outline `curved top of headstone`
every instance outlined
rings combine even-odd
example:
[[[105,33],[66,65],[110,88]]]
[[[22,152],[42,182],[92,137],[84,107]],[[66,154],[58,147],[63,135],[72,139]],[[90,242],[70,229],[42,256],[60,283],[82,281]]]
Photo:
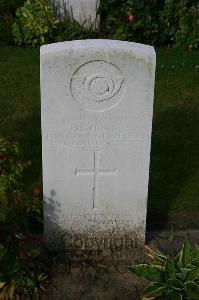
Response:
[[[93,48],[97,50],[98,49],[114,49],[120,51],[124,51],[128,53],[129,52],[134,54],[136,58],[140,59],[138,58],[144,59],[149,58],[155,61],[155,55],[156,57],[155,51],[153,47],[148,45],[138,43],[123,41],[114,40],[100,39],[89,39],[85,40],[80,40],[68,41],[56,43],[48,44],[41,47],[41,55],[46,54],[44,55],[59,52],[69,48],[74,50],[82,48]]]

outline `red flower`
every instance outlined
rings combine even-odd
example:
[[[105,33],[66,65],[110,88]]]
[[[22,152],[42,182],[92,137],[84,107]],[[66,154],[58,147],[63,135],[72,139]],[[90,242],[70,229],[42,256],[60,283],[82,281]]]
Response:
[[[40,190],[41,191],[39,186],[36,186],[34,190],[34,195],[37,196],[40,194]]]
[[[136,16],[132,15],[130,15],[129,14],[128,19],[130,22],[134,22],[136,20]]]

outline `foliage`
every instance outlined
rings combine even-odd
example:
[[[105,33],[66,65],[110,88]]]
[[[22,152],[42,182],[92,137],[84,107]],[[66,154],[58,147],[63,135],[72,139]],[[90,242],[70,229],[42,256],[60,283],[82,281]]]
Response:
[[[162,43],[168,43],[175,44],[176,47],[193,49],[198,49],[199,43],[199,5],[197,1],[180,0],[176,1],[172,0],[165,1],[164,9],[161,13],[160,21],[159,23],[162,27],[162,37],[159,35],[162,39]]]
[[[102,0],[100,9],[102,21],[102,29],[105,35],[113,36],[114,38],[119,39],[152,44],[159,45],[174,44],[178,47],[187,47],[193,49],[197,49],[199,36],[198,25],[199,15],[198,2],[194,0],[190,1],[184,0],[164,0],[160,1],[156,0],[124,0],[126,1],[118,0],[109,0],[111,1]]]
[[[17,299],[22,296],[28,297],[32,295],[39,296],[45,289],[44,285],[46,277],[44,266],[39,261],[42,248],[42,241],[40,237],[31,232],[31,226],[30,222],[34,217],[37,221],[41,221],[41,205],[37,205],[39,194],[38,186],[31,197],[27,197],[24,191],[23,183],[23,172],[31,163],[22,161],[22,153],[20,148],[17,144],[13,144],[1,138],[0,141],[0,296],[10,298]]]
[[[186,0],[184,0],[180,2],[178,14],[179,16],[179,27],[177,31],[175,36],[176,40],[176,46],[179,47],[186,47],[190,49],[198,49],[199,47],[199,2],[195,5],[191,5],[191,7],[187,6],[189,2]]]
[[[129,0],[122,1],[120,0],[112,0],[110,1],[102,0],[101,5],[101,11],[103,27],[106,35],[109,31],[116,39],[130,40],[132,41],[153,43],[157,40],[158,36],[158,20],[159,11],[162,5],[161,2],[163,1],[149,0],[142,1],[138,0],[133,1]]]
[[[14,15],[16,11],[16,9],[22,5],[23,5],[24,1],[25,0],[1,0],[0,3],[0,44],[5,44],[9,45],[12,44],[13,40],[12,35],[12,25],[14,21]]]
[[[50,42],[53,38],[53,33],[56,28],[59,21],[54,18],[52,12],[51,3],[50,5],[50,0],[27,0],[23,7],[19,8],[16,13],[17,21],[13,25],[13,29],[12,29],[14,40],[17,45],[24,45],[31,46],[35,47],[35,46],[44,44]]]
[[[146,246],[148,252],[148,256],[152,259],[152,263],[146,264],[135,265],[129,268],[130,271],[135,274],[139,277],[143,277],[152,282],[147,286],[143,292],[142,297],[147,299],[153,297],[153,299],[159,299],[160,296],[165,296],[166,299],[177,300],[187,299],[192,300],[197,300],[199,293],[199,246],[196,245],[191,251],[189,240],[185,240],[183,244],[182,250],[174,257],[170,257],[169,255],[166,255],[159,251],[154,251]]]
[[[10,0],[7,2],[4,0],[0,5],[9,15],[4,16],[5,23],[2,22],[0,17],[0,39],[2,43],[12,44],[13,40],[19,46],[30,46],[35,47],[46,43],[77,39],[94,38],[102,37],[118,39],[157,45],[169,45],[173,44],[181,48],[198,49],[199,39],[198,21],[199,19],[199,5],[197,0],[133,0],[101,0],[99,12],[101,20],[100,31],[96,32],[94,24],[90,24],[90,28],[86,28],[74,20],[71,16],[69,17],[68,12],[64,9],[65,16],[64,21],[60,16],[60,7],[55,5],[54,1],[46,0],[27,0],[23,7],[19,8],[16,14],[17,18],[15,22],[13,20],[13,13],[19,5],[23,3],[23,0],[14,1]]]
[[[159,30],[158,35],[159,35],[158,39],[160,44],[173,44],[175,41],[175,35],[179,25],[178,8],[179,4],[179,0],[166,0],[164,4],[163,8],[160,12],[158,24],[159,24]]]

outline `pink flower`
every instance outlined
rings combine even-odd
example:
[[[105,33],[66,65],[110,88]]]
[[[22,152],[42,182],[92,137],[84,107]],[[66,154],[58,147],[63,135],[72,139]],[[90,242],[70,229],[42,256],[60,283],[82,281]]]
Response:
[[[34,190],[34,195],[36,195],[36,196],[40,194],[40,190],[41,191],[39,186],[36,186]]]
[[[132,15],[130,15],[129,14],[128,19],[130,22],[134,22],[136,20],[136,16]]]

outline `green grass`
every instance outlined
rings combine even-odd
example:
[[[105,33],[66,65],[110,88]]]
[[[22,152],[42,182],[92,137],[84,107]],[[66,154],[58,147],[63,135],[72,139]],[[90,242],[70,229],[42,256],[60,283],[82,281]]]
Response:
[[[39,70],[39,49],[21,49],[0,47],[0,116],[1,114],[0,123],[0,135],[13,141],[19,142],[22,146],[24,153],[26,159],[31,160],[32,164],[31,171],[28,172],[29,181],[37,181],[41,176],[41,139],[40,116],[40,103]]]
[[[168,215],[171,211],[191,213],[199,210],[199,69],[195,67],[199,64],[199,52],[190,52],[177,49],[159,49],[157,52],[157,67],[154,112],[150,174],[149,197],[149,218],[158,221],[166,220]]]
[[[150,221],[157,222],[166,221],[170,212],[191,213],[199,212],[199,68],[195,68],[199,63],[199,53],[176,49],[157,49],[157,68],[153,126],[149,192],[148,216]],[[40,116],[39,71],[39,49],[23,49],[0,47],[0,112],[1,116],[0,125],[0,134],[8,139],[19,142],[23,147],[26,159],[32,160],[32,166],[27,175],[29,184],[35,182],[41,178],[41,139]]]

